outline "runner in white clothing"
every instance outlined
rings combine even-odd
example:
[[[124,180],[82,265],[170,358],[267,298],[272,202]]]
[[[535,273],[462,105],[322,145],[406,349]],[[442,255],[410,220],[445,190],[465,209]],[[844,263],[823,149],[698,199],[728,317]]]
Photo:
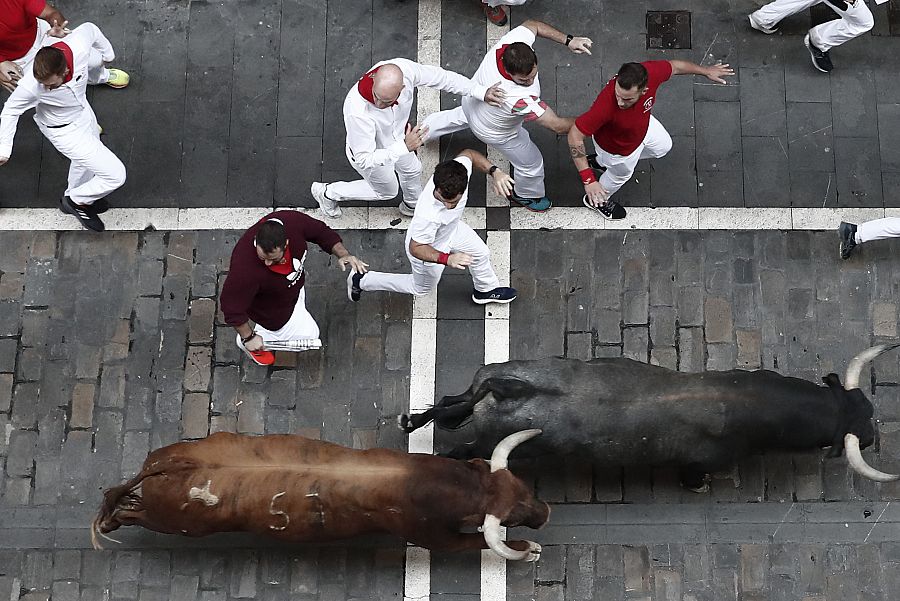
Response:
[[[505,195],[511,192],[514,181],[483,155],[473,150],[462,150],[455,159],[438,164],[434,175],[422,192],[406,236],[406,252],[413,271],[409,274],[395,274],[371,271],[348,275],[348,296],[353,302],[358,301],[363,291],[381,290],[416,295],[425,295],[436,287],[446,266],[458,269],[469,268],[474,284],[472,299],[475,303],[508,303],[516,298],[516,289],[500,286],[499,280],[490,263],[490,252],[484,241],[461,219],[467,200],[467,190],[473,167],[490,175],[496,192]]]
[[[509,160],[515,171],[516,188],[508,197],[531,211],[546,211],[553,205],[545,195],[543,158],[540,151],[532,141],[523,123],[532,121],[560,135],[566,135],[574,122],[573,118],[559,117],[541,98],[537,59],[532,46],[538,36],[566,45],[575,54],[589,54],[592,43],[589,38],[567,35],[544,23],[530,19],[502,37],[487,54],[473,77],[476,84],[489,85],[498,82],[505,93],[505,99],[500,107],[492,106],[471,97],[464,98],[461,107],[432,114],[423,122],[427,129],[426,141],[464,129],[468,127],[483,142],[497,149]]]
[[[348,200],[383,201],[394,199],[398,192],[398,176],[403,195],[399,208],[402,214],[411,216],[422,189],[421,164],[414,152],[423,142],[427,129],[420,126],[411,126],[408,122],[416,88],[425,86],[499,105],[505,97],[499,86],[482,86],[461,75],[438,67],[418,64],[403,57],[379,62],[355,84],[346,97],[343,108],[346,131],[346,155],[350,163],[364,179],[352,182],[312,183],[311,192],[325,216],[338,217],[342,214],[338,203]]]
[[[872,220],[857,225],[846,222],[841,222],[838,229],[840,241],[840,259],[848,259],[857,245],[872,241],[900,237],[900,217],[890,217]]]
[[[104,231],[104,224],[97,215],[109,208],[104,197],[124,184],[126,176],[125,166],[100,140],[100,132],[95,115],[86,98],[86,87],[89,82],[89,70],[93,54],[98,53],[103,62],[111,62],[115,57],[112,46],[97,26],[86,22],[72,31],[64,40],[40,49],[35,56],[32,69],[24,75],[0,112],[0,165],[5,164],[11,155],[19,117],[27,110],[35,108],[34,120],[45,137],[65,156],[71,160],[68,176],[68,186],[60,201],[60,210],[75,216],[83,226],[94,231]]]
[[[829,53],[831,49],[872,29],[874,22],[873,15],[864,0],[774,0],[749,15],[750,27],[768,35],[777,32],[777,24],[783,19],[818,4],[823,3],[832,9],[840,18],[835,20],[831,20],[811,28],[805,37],[804,42],[810,54],[813,66],[821,72],[829,72],[834,68]],[[875,0],[878,5],[888,0]]]

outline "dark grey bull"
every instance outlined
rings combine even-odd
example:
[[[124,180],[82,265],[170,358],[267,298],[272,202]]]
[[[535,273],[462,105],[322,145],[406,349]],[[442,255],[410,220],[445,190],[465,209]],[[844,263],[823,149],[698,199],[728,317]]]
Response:
[[[683,373],[622,358],[585,361],[560,358],[508,362],[484,366],[476,374],[469,390],[461,395],[444,397],[436,406],[420,414],[400,417],[400,426],[409,433],[433,420],[441,429],[458,429],[470,421],[474,429],[473,441],[451,452],[451,457],[486,456],[499,440],[511,433],[535,427],[544,431],[522,455],[571,455],[610,465],[678,466],[683,484],[694,489],[703,489],[705,474],[725,469],[746,456],[771,451],[797,452],[830,447],[829,457],[839,457],[846,448],[849,465],[863,476],[878,481],[893,481],[900,476],[883,473],[866,464],[859,451],[875,442],[872,404],[858,387],[862,366],[896,345],[874,346],[850,361],[843,387],[838,376],[832,373],[822,379],[826,386],[766,370]]]

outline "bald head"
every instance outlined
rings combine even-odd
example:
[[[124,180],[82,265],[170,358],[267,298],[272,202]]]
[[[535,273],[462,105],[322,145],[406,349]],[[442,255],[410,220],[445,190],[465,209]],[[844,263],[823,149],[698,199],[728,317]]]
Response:
[[[373,90],[375,97],[375,103],[378,108],[386,108],[392,105],[398,98],[404,86],[403,81],[403,74],[400,68],[393,64],[388,63],[381,66],[375,74],[373,84]]]

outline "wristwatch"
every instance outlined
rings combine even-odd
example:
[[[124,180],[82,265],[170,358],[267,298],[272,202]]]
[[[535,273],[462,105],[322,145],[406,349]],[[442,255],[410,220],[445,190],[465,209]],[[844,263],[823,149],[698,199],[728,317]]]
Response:
[[[498,169],[498,166],[494,165],[492,165],[489,170],[488,173],[490,176],[493,176],[494,172]]]
[[[568,47],[571,41],[573,40],[574,36],[570,34],[567,34],[565,43],[563,44]]]

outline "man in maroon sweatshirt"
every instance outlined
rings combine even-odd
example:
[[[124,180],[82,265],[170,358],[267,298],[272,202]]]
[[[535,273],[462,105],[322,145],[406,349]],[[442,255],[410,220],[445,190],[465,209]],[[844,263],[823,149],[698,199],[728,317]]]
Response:
[[[237,345],[259,365],[272,365],[275,359],[272,349],[297,351],[320,348],[319,327],[305,306],[305,274],[303,269],[310,241],[338,258],[338,265],[344,272],[348,265],[354,272],[365,273],[368,266],[347,251],[339,235],[324,223],[297,211],[281,210],[269,214],[249,229],[238,241],[232,253],[229,272],[222,289],[220,303],[225,319],[237,332]]]

